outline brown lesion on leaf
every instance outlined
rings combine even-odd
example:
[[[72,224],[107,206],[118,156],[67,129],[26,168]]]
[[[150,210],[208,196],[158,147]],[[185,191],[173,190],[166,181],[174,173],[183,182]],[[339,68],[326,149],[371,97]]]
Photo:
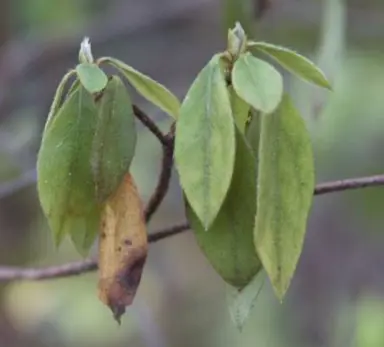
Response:
[[[147,254],[146,250],[142,249],[140,250],[134,250],[124,258],[121,264],[123,265],[116,274],[114,278],[105,280],[106,290],[106,298],[109,306],[116,320],[120,325],[121,322],[121,317],[125,312],[125,307],[131,305],[135,296],[138,287],[140,283],[143,269],[146,259]]]
[[[126,307],[132,304],[141,279],[141,275],[148,251],[148,241],[145,222],[142,213],[142,204],[137,189],[131,176],[127,174],[117,191],[112,197],[110,197],[104,207],[102,220],[106,223],[101,227],[101,233],[105,233],[105,238],[101,237],[99,245],[99,297],[111,310],[116,320],[120,323],[120,319]]]

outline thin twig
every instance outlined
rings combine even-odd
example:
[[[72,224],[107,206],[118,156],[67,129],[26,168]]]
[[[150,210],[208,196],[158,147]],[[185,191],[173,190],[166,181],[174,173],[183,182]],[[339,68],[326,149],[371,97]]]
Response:
[[[358,178],[354,178],[329,182],[321,183],[316,186],[314,193],[314,195],[319,195],[329,193],[362,188],[371,187],[384,185],[384,175],[374,175],[376,176],[371,176]]]
[[[0,267],[0,281],[25,280],[34,280],[56,278],[78,275],[83,273],[93,271],[97,269],[97,264],[96,260],[86,260],[84,261],[71,263],[62,265],[43,268],[31,268],[9,267],[8,266]],[[355,178],[323,183],[316,186],[314,193],[314,195],[319,195],[329,193],[361,188],[384,185],[384,175],[377,175],[375,176],[371,176],[359,178]],[[153,243],[159,241],[187,230],[190,228],[187,222],[183,224],[178,225],[162,230],[161,230],[149,235],[149,242]]]
[[[96,270],[97,268],[97,264],[96,260],[89,259],[84,261],[70,263],[62,265],[43,268],[31,268],[9,267],[8,266],[0,267],[0,281],[25,280],[31,280],[48,279],[72,276]],[[361,188],[384,185],[384,175],[376,175],[378,176],[373,176],[349,179],[323,183],[316,186],[314,193],[316,195]],[[149,235],[149,242],[152,243],[156,242],[185,231],[190,228],[187,222],[183,224],[178,225],[161,230]]]
[[[61,265],[41,268],[27,268],[7,266],[0,267],[0,281],[27,280],[38,280],[59,278],[78,275],[97,270],[98,267],[96,259],[87,259],[82,261],[73,262]],[[153,233],[148,236],[148,242],[153,243],[183,232],[189,229],[189,225],[186,223],[163,229]]]
[[[164,147],[168,147],[169,146],[169,142],[167,138],[167,135],[163,134],[162,132],[151,118],[143,111],[136,105],[133,105],[133,110],[135,115],[143,124],[145,126],[153,133]]]
[[[154,213],[155,213],[162,202],[168,190],[172,172],[173,160],[173,141],[174,137],[173,132],[174,127],[172,126],[170,133],[165,137],[167,142],[170,146],[163,146],[163,154],[162,165],[161,170],[156,188],[154,192],[149,201],[145,210],[145,218],[147,222],[149,222]]]
[[[166,228],[166,229],[150,234],[148,238],[150,243],[154,243],[164,239],[175,235],[185,231],[189,230],[190,228],[189,224],[185,222],[185,223]]]

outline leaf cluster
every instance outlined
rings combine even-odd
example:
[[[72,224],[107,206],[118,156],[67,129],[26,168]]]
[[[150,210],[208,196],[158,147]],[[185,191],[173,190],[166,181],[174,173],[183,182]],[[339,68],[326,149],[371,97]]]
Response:
[[[41,205],[58,244],[68,234],[81,254],[86,254],[99,234],[100,270],[99,294],[102,301],[109,305],[117,320],[132,301],[139,283],[147,252],[147,239],[140,197],[129,171],[135,152],[137,137],[131,98],[121,77],[117,75],[107,76],[101,68],[101,64],[109,64],[146,99],[175,119],[174,159],[184,197],[186,214],[200,247],[215,270],[233,290],[231,312],[238,326],[243,324],[257,294],[256,279],[263,268],[266,272],[278,298],[282,300],[289,287],[302,250],[308,216],[311,208],[315,179],[311,142],[305,123],[288,95],[284,91],[282,76],[274,65],[252,55],[251,50],[256,49],[304,81],[326,88],[332,89],[323,73],[310,60],[287,48],[249,40],[239,23],[228,34],[228,46],[225,51],[214,54],[192,83],[182,103],[164,86],[119,60],[111,57],[100,58],[94,63],[88,40],[82,45],[79,64],[64,76],[57,89],[47,120],[38,157],[38,189]],[[65,87],[74,75],[74,81],[65,96]]]

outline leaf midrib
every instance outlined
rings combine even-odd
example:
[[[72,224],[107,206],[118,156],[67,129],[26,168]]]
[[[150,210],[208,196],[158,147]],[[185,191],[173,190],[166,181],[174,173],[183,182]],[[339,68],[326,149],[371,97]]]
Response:
[[[205,151],[203,150],[204,155],[203,174],[204,179],[203,180],[204,220],[204,228],[207,229],[208,227],[208,219],[210,215],[210,176],[211,148],[210,143],[212,134],[211,127],[211,120],[210,118],[212,106],[212,88],[213,76],[215,72],[215,66],[209,70],[208,81],[207,80],[205,91],[206,99],[204,111],[204,121],[206,125],[204,128],[205,129],[203,138],[204,142]]]

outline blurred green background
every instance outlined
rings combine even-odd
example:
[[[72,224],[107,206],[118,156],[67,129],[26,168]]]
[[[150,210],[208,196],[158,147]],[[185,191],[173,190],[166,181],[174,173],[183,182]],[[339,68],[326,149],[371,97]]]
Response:
[[[0,265],[39,266],[65,263],[79,258],[69,241],[56,251],[36,196],[34,168],[42,130],[52,96],[61,76],[76,63],[79,44],[84,36],[91,36],[94,56],[111,55],[123,60],[160,81],[182,98],[194,77],[213,53],[225,48],[226,28],[239,18],[253,38],[288,46],[311,58],[321,66],[334,84],[334,93],[326,92],[285,75],[287,89],[291,92],[311,131],[315,150],[318,182],[329,180],[384,173],[384,2],[377,0],[142,0],[65,0],[0,0]],[[241,334],[231,322],[226,302],[227,289],[200,252],[191,233],[187,232],[152,245],[142,281],[134,305],[128,309],[120,328],[113,320],[110,311],[97,300],[96,274],[49,281],[1,283],[0,288],[0,347],[60,347],[111,346],[164,347],[181,346],[220,347],[224,346],[299,347],[337,346],[384,347],[384,187],[318,196],[313,206],[303,253],[294,279],[284,304],[278,304],[267,281]],[[161,157],[161,149],[151,134],[140,126],[139,144],[132,169],[143,198],[147,201],[156,183]],[[149,226],[150,231],[185,220],[180,191],[175,174],[168,197]],[[166,130],[169,124],[167,117],[135,95],[135,100]]]

